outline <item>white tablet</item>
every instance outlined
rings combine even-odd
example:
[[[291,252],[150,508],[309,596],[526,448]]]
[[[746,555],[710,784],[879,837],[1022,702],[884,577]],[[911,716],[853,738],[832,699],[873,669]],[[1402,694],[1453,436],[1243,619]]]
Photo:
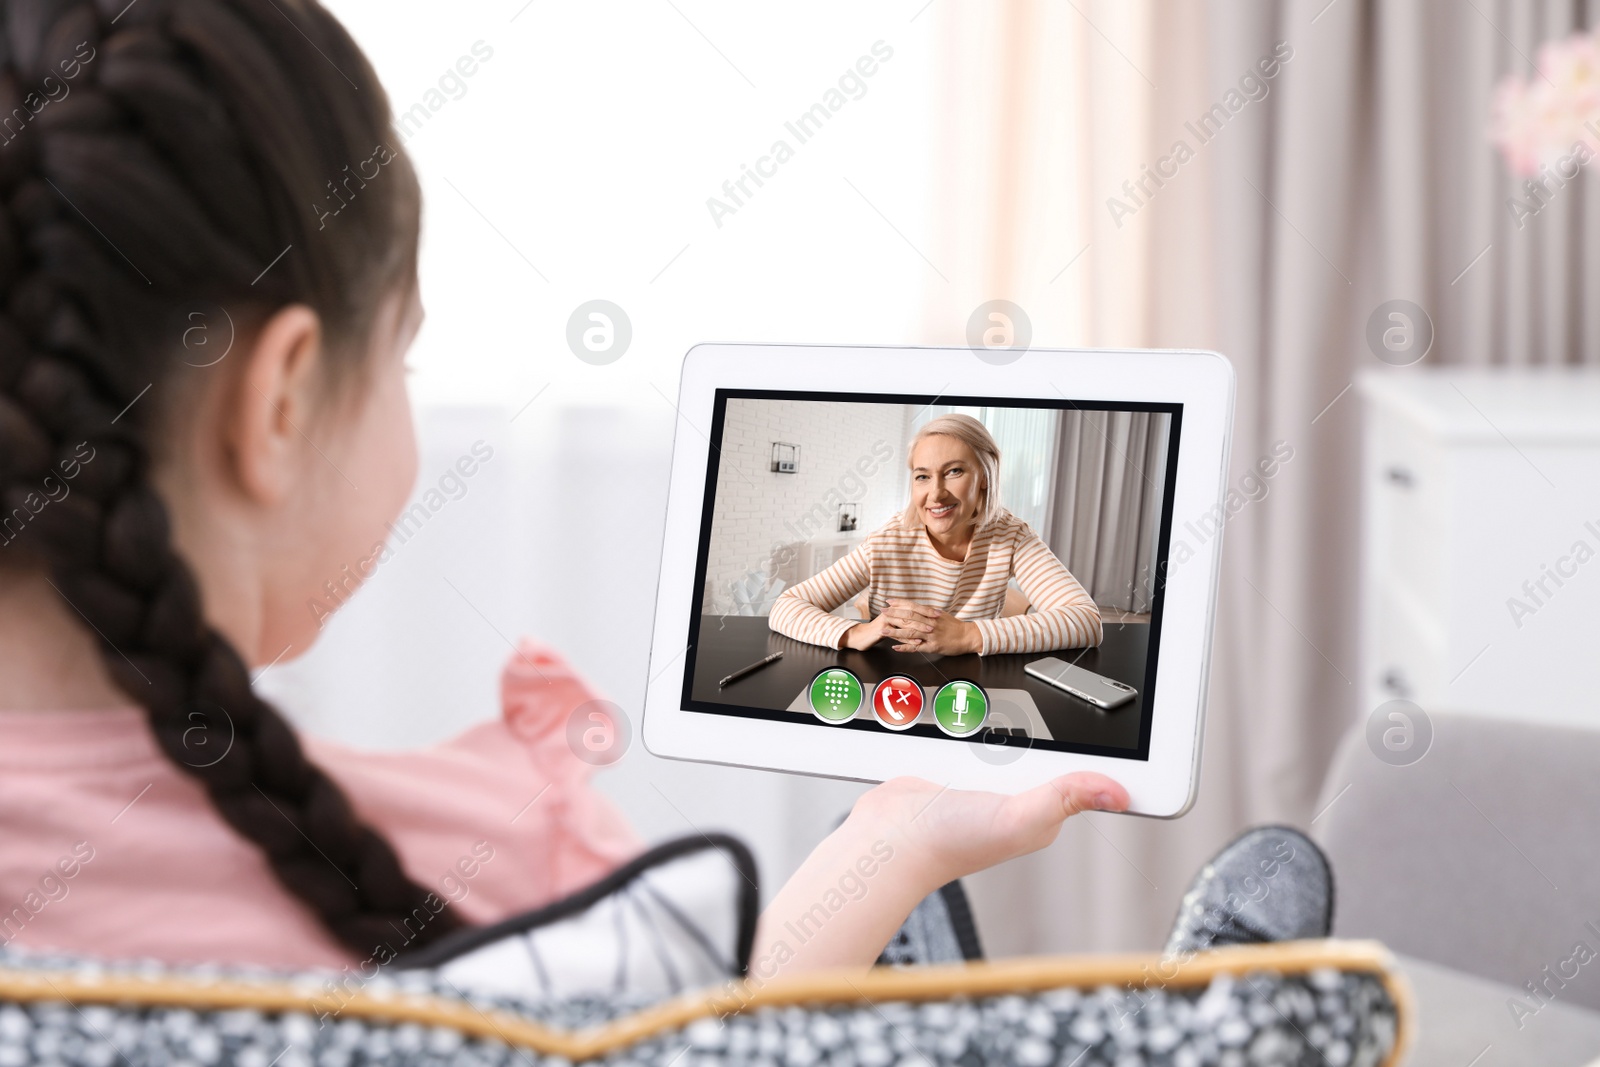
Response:
[[[1073,770],[1099,770],[1126,785],[1135,813],[1173,818],[1192,805],[1197,784],[1222,528],[1232,510],[1224,494],[1234,398],[1233,368],[1222,355],[1198,351],[1030,350],[1001,357],[974,349],[702,344],[684,357],[642,734],[648,749],[659,756],[874,782],[909,774],[952,787],[1017,792]],[[919,644],[889,635],[909,611],[936,628]]]

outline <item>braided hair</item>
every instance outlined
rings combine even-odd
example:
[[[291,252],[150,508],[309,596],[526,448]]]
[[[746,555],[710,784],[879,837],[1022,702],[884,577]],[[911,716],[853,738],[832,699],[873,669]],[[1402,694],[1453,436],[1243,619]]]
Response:
[[[385,296],[415,283],[420,198],[414,171],[389,140],[389,103],[366,59],[335,18],[311,0],[0,0],[0,520],[27,520],[26,530],[0,546],[0,563],[26,554],[95,632],[111,679],[144,709],[161,750],[204,787],[220,816],[263,851],[278,880],[346,947],[365,954],[399,936],[419,947],[463,925],[439,897],[406,877],[391,845],[358,818],[337,785],[307,759],[293,730],[272,706],[255,694],[242,656],[204,618],[197,579],[171,543],[168,511],[150,480],[157,418],[185,372],[180,341],[196,307],[225,308],[235,322],[260,322],[287,304],[305,304],[318,313],[334,376],[353,370]],[[197,757],[194,731],[224,717],[233,735],[225,755]],[[37,487],[58,469],[71,471],[73,493],[38,507]],[[384,151],[382,177],[353,188],[349,166]],[[334,220],[327,210],[336,181],[352,194]]]

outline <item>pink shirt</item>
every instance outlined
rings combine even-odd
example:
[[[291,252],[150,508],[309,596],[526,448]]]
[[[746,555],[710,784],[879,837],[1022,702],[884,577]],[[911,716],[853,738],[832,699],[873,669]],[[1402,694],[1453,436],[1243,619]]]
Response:
[[[243,962],[292,967],[353,964],[360,959],[333,939],[305,906],[279,886],[260,851],[220,819],[202,789],[158,749],[140,708],[85,711],[0,711],[0,943],[113,958],[150,957],[172,962]],[[480,924],[532,909],[594,881],[642,848],[616,807],[589,786],[590,765],[574,756],[567,743],[567,717],[597,694],[552,650],[526,638],[502,674],[503,716],[432,748],[408,752],[361,752],[304,736],[307,754],[344,788],[360,815],[393,843],[409,876],[455,904],[465,919]]]

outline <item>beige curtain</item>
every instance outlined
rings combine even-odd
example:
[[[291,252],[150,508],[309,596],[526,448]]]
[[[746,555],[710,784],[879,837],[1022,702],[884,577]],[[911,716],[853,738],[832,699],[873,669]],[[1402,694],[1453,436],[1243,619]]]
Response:
[[[1520,192],[1485,137],[1494,80],[1508,72],[1527,73],[1540,41],[1595,22],[1600,4],[1550,0],[1282,0],[1011,0],[999,5],[951,3],[938,11],[947,89],[943,105],[939,261],[950,278],[928,291],[927,339],[962,344],[965,318],[981,300],[1009,298],[1030,313],[1035,344],[1213,347],[1229,356],[1239,374],[1233,477],[1275,451],[1291,450],[1263,496],[1227,523],[1200,798],[1191,815],[1171,823],[1100,815],[1073,820],[1052,849],[971,881],[978,917],[992,954],[1157,947],[1187,882],[1203,859],[1244,826],[1270,820],[1306,826],[1337,737],[1369,709],[1356,706],[1356,618],[1358,399],[1350,384],[1359,369],[1395,372],[1365,347],[1366,319],[1381,302],[1405,298],[1425,308],[1436,330],[1428,362],[1525,363],[1600,361],[1600,192],[1587,173],[1519,227],[1506,202]],[[1269,81],[1257,64],[1288,48]]]
[[[1054,470],[1056,494],[1048,525],[1047,543],[1101,608],[1146,615],[1151,609],[1171,418],[1166,413],[1068,410],[1061,414]]]

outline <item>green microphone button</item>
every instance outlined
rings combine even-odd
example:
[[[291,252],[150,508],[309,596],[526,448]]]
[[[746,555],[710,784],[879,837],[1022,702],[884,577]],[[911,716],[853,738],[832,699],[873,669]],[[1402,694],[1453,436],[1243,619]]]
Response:
[[[989,702],[984,690],[972,682],[964,680],[955,680],[945,684],[936,693],[933,703],[935,721],[942,731],[951,737],[966,737],[977,732],[986,720],[989,709]]]

